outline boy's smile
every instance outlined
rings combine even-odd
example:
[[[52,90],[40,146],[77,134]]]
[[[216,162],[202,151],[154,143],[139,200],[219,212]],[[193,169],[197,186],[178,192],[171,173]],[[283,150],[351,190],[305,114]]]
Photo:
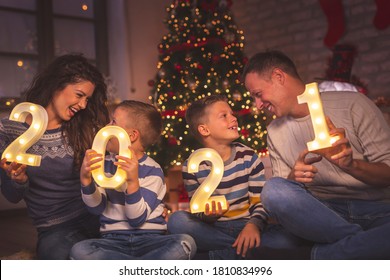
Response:
[[[222,141],[231,142],[239,137],[238,128],[238,124],[237,119],[234,115],[230,106],[226,102],[222,101],[218,101],[210,106],[206,111],[207,115],[207,120],[205,125],[208,127],[209,132],[209,136],[213,139],[218,141]]]

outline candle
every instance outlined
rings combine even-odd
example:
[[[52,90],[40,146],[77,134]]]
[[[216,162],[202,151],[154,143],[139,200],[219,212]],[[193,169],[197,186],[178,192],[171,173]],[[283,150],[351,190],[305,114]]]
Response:
[[[307,143],[308,150],[312,151],[321,149],[331,147],[333,143],[339,139],[339,136],[335,136],[331,137],[329,133],[329,129],[326,122],[323,109],[322,104],[319,93],[317,83],[311,83],[306,85],[306,88],[303,94],[297,96],[298,102],[300,104],[307,103],[309,108],[310,115],[313,126],[315,137],[313,141]]]
[[[190,209],[191,213],[196,213],[205,211],[206,204],[209,204],[211,210],[211,202],[215,200],[216,205],[220,202],[223,210],[227,210],[227,202],[225,196],[216,196],[210,197],[219,184],[223,176],[224,170],[224,164],[222,159],[218,153],[214,150],[209,148],[203,148],[197,150],[191,154],[188,160],[188,172],[193,173],[198,172],[198,167],[201,162],[206,160],[212,163],[212,167],[210,173],[204,181],[198,188],[195,192],[191,199],[190,204]]]
[[[96,135],[93,142],[92,149],[101,154],[105,156],[106,150],[106,146],[109,140],[114,137],[118,138],[119,144],[119,155],[126,157],[131,158],[131,153],[128,148],[131,144],[130,138],[127,133],[123,128],[116,126],[110,126],[102,127]],[[104,172],[104,163],[99,163],[100,167],[92,171],[92,175],[96,183],[100,186],[105,188],[114,189],[120,187],[125,181],[127,177],[126,172],[118,166],[116,173],[111,177],[107,177]]]
[[[4,151],[2,155],[2,159],[6,158],[8,162],[16,162],[22,164],[33,166],[40,166],[41,162],[41,156],[37,155],[31,154],[26,153],[27,148],[28,149],[40,139],[46,130],[48,122],[48,116],[46,110],[42,106],[32,103],[28,102],[24,102],[15,106],[11,113],[9,117],[10,120],[21,122],[25,122],[26,117],[30,114],[32,115],[32,121],[30,127],[21,135],[12,142]]]

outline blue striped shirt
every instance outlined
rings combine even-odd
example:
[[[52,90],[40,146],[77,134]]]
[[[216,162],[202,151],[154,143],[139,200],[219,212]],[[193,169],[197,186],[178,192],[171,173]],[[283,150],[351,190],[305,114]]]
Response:
[[[100,231],[103,233],[119,232],[123,234],[130,234],[160,231],[165,233],[166,229],[166,222],[162,215],[164,208],[162,201],[166,192],[166,186],[164,182],[164,175],[160,166],[151,158],[145,155],[139,160],[139,166],[138,170],[139,176],[139,190],[131,194],[127,194],[126,189],[126,182],[118,189],[108,189],[100,187],[93,183],[86,187],[82,187],[82,197],[90,212],[94,214],[100,215],[101,226]],[[113,163],[115,158],[107,156],[105,162],[105,171],[107,176],[112,176],[116,171],[116,167]]]
[[[224,221],[242,218],[248,219],[248,221],[258,226],[261,231],[267,219],[267,215],[260,201],[260,194],[265,181],[265,175],[264,166],[260,159],[254,150],[238,142],[232,142],[232,153],[230,158],[224,162],[224,172],[222,180],[211,196],[224,195],[229,204],[229,210],[217,221]],[[190,199],[197,189],[211,172],[211,164],[207,161],[202,161],[199,167],[199,171],[193,174],[188,172],[187,166],[188,161],[187,159],[182,168],[183,181]]]

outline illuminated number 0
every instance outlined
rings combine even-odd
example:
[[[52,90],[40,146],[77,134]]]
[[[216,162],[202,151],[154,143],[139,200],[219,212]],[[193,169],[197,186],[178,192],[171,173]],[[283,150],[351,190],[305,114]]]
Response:
[[[205,207],[208,202],[211,205],[212,200],[216,202],[216,204],[220,202],[223,210],[227,210],[227,202],[225,196],[214,196],[210,198],[212,194],[219,184],[223,176],[224,170],[224,164],[222,159],[218,153],[214,150],[209,148],[203,148],[197,150],[191,154],[188,160],[188,172],[193,173],[198,171],[199,164],[203,161],[207,160],[207,161],[211,162],[212,166],[210,174],[206,177],[205,181],[201,184],[195,192],[191,199],[190,204],[190,209],[191,213],[205,212]]]
[[[116,126],[106,126],[99,130],[95,137],[93,142],[92,149],[104,156],[106,151],[106,146],[109,140],[114,137],[118,138],[119,144],[119,155],[130,158],[131,157],[131,153],[128,147],[132,144],[126,131],[120,127]],[[111,177],[107,177],[104,172],[104,163],[101,163],[99,168],[92,171],[92,175],[96,183],[100,186],[105,188],[114,189],[122,185],[125,181],[127,177],[125,171],[118,166],[116,173]]]
[[[24,102],[15,106],[10,115],[9,119],[15,121],[21,122],[25,122],[26,117],[30,114],[32,115],[32,121],[30,127],[21,135],[12,142],[4,151],[1,158],[6,158],[8,162],[16,162],[27,165],[34,166],[40,166],[41,162],[41,156],[32,154],[27,154],[26,151],[28,149],[40,139],[46,130],[48,121],[48,116],[46,110],[42,106],[32,103],[28,102]]]
[[[306,85],[306,88],[303,94],[297,96],[298,102],[300,104],[307,103],[309,108],[311,119],[313,126],[315,137],[313,141],[307,143],[308,150],[312,151],[321,149],[331,147],[332,144],[340,138],[338,136],[330,137],[329,130],[325,118],[321,100],[320,97],[317,83],[311,83]]]

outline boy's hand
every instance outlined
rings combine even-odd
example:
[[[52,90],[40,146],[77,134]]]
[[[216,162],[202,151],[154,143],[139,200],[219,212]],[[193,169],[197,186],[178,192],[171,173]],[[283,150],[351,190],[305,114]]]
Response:
[[[80,179],[81,183],[83,186],[87,186],[91,184],[92,180],[92,170],[94,170],[98,168],[102,165],[93,165],[95,164],[102,161],[103,159],[103,155],[91,149],[88,149],[85,154],[85,155],[80,171]]]
[[[211,210],[210,207],[210,203],[208,203],[206,204],[204,214],[209,217],[212,218],[218,218],[222,216],[228,211],[229,207],[229,205],[228,204],[226,210],[223,210],[220,202],[216,203],[217,202],[213,201],[211,203]]]
[[[236,239],[232,246],[236,248],[236,251],[237,255],[242,255],[240,256],[245,257],[248,250],[249,249],[260,246],[260,232],[256,225],[255,225],[251,223],[247,223]]]
[[[11,164],[7,164],[6,162],[6,158],[5,158],[1,160],[1,168],[4,169],[8,177],[9,177],[14,181],[19,184],[23,184],[27,182],[28,178],[27,174],[26,173],[27,166],[16,162],[12,162]]]
[[[127,181],[127,193],[130,194],[135,192],[139,189],[138,168],[138,159],[136,158],[134,150],[129,145],[129,149],[131,153],[131,158],[126,157],[118,155],[116,157],[119,161],[115,162],[114,164],[121,168],[126,172],[127,176],[126,183]]]

